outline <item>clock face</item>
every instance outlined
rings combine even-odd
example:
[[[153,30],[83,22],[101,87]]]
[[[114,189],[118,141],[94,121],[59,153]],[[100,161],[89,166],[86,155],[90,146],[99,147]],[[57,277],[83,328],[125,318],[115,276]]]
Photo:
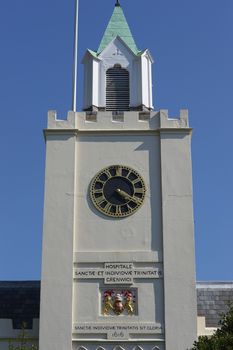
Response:
[[[120,165],[112,165],[100,171],[93,179],[90,186],[90,197],[95,207],[104,214],[111,217],[120,218],[128,216],[134,213],[142,206],[145,196],[146,190],[143,178],[133,169],[129,167]]]

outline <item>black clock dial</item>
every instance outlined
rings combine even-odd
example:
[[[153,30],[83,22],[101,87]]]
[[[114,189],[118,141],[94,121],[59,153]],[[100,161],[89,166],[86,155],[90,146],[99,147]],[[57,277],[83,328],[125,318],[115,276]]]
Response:
[[[98,210],[108,216],[119,218],[128,216],[134,213],[143,203],[146,191],[144,182],[141,176],[134,170],[128,167],[119,165],[113,165],[104,169],[95,176],[91,184],[90,194],[93,203]]]
[[[118,177],[113,177],[107,181],[103,187],[103,193],[107,201],[113,204],[119,205],[126,204],[127,200],[122,196],[119,194],[118,189],[122,190],[131,196],[132,196],[134,192],[134,188],[132,184],[129,180],[122,177],[116,176]]]

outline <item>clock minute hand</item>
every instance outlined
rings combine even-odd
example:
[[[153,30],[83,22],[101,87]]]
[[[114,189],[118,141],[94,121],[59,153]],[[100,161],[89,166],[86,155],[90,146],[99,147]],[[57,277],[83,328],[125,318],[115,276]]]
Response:
[[[129,195],[129,194],[124,191],[120,189],[117,189],[117,193],[121,195],[121,196],[127,200],[127,199],[132,201],[138,204],[142,203],[141,202],[140,199]]]

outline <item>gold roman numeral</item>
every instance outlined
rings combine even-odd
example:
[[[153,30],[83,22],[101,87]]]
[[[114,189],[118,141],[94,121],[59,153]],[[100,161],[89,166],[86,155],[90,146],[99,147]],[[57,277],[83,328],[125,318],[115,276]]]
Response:
[[[98,180],[95,182],[103,184],[106,182],[100,179],[96,179]]]
[[[100,205],[106,201],[105,197],[102,195],[102,196],[95,198],[96,203],[99,205]]]
[[[118,166],[116,169],[116,176],[122,176],[122,167]]]
[[[136,179],[131,181],[133,185],[137,184],[137,183],[141,182],[141,180],[137,178]]]
[[[107,203],[104,207],[105,208],[103,208],[105,212],[110,212],[112,207],[112,204],[111,203]]]
[[[112,177],[112,175],[108,169],[106,170],[104,171],[106,172],[104,172],[107,177],[110,178]]]
[[[132,208],[127,202],[126,206],[127,204],[127,210],[131,211],[132,209]]]
[[[116,215],[121,215],[121,206],[117,205],[116,208]]]
[[[138,197],[132,197],[132,201],[138,205],[142,204],[142,200]]]
[[[142,188],[134,188],[135,194],[143,194],[144,193],[144,189]]]
[[[103,190],[101,189],[94,189],[94,194],[102,194],[103,192]]]

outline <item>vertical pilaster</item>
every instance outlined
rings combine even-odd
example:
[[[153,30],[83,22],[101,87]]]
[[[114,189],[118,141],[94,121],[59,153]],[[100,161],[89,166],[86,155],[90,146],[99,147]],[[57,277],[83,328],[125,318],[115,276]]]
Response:
[[[48,131],[46,133],[46,164],[44,218],[43,243],[42,270],[40,322],[40,350],[72,350],[72,301],[73,271],[73,235],[74,231],[75,171],[75,134],[64,130],[59,133]]]
[[[197,318],[196,313],[195,263],[194,262],[194,235],[193,212],[192,179],[191,156],[190,146],[191,140],[191,130],[188,128],[174,128],[173,123],[170,129],[168,119],[166,128],[161,128],[160,134],[161,146],[161,167],[162,201],[163,237],[164,283],[164,294],[165,310],[166,350],[185,350],[191,348],[196,337],[196,323]]]

